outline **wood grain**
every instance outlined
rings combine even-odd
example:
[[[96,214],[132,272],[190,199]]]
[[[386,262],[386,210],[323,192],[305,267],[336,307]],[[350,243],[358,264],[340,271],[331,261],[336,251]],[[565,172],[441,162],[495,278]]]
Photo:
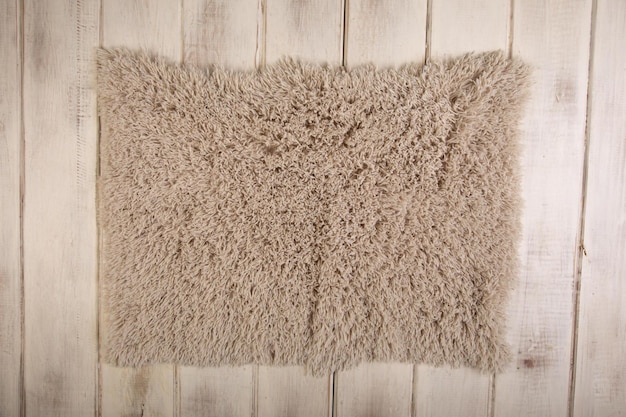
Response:
[[[20,29],[19,24],[21,19],[17,1],[0,2],[0,55],[2,59],[0,65],[0,231],[0,416],[19,416],[21,401],[21,350],[22,346],[21,315],[22,274],[21,267],[21,95]]]
[[[97,246],[95,211],[95,185],[97,132],[96,103],[93,85],[95,47],[98,43],[98,2],[54,1],[24,1],[24,52],[23,83],[24,165],[25,188],[23,222],[25,314],[24,381],[25,387],[25,412],[29,415],[87,416],[95,413],[97,386],[97,300],[96,296]]]
[[[396,66],[407,62],[424,61],[426,40],[426,15],[427,7],[426,0],[403,0],[392,3],[369,1],[348,1],[346,11],[347,15],[345,52],[345,64],[349,66],[371,63],[382,66]]]
[[[102,0],[102,46],[109,47],[125,47],[133,49],[143,49],[176,60],[181,60],[183,51],[182,44],[182,13],[179,1],[157,0],[146,1],[134,0]]]
[[[470,52],[479,52],[499,49],[503,50],[507,49],[509,26],[509,1],[491,0],[476,0],[471,2],[460,0],[432,0],[432,25],[431,50],[434,56],[438,54],[443,55],[453,56]]]
[[[179,3],[166,0],[150,1],[102,0],[102,47],[125,47],[133,49],[142,49],[179,61],[182,56],[181,11]],[[119,368],[102,363],[101,412],[102,416],[144,415],[173,416],[177,410],[176,397],[176,374],[174,366],[170,365],[149,366],[138,369],[130,369]]]
[[[202,65],[209,64],[218,64],[229,68],[242,70],[254,68],[255,58],[258,45],[263,39],[257,39],[258,32],[257,28],[259,9],[259,0],[185,0],[184,5],[184,57],[186,62]]]
[[[522,183],[524,204],[523,238],[521,249],[521,276],[509,308],[509,341],[515,349],[513,363],[506,372],[496,378],[495,416],[526,416],[567,415],[572,341],[575,259],[582,193],[583,158],[590,33],[591,1],[515,1],[513,43],[512,54],[534,66],[534,83],[525,118],[522,124]]]
[[[172,365],[156,365],[139,368],[114,368],[108,365],[103,365],[102,394],[102,416],[169,416],[173,414],[174,406]]]
[[[508,2],[483,0],[469,3],[461,0],[433,0],[430,19],[431,23],[431,35],[429,49],[432,59],[450,57],[469,52],[481,52],[493,50],[506,50],[508,42],[508,30],[510,13]],[[492,396],[490,377],[468,368],[452,369],[421,365],[416,368],[414,399],[414,416],[465,416],[488,416]]]
[[[626,301],[626,118],[626,51],[623,46],[626,35],[626,4],[622,2],[599,0],[597,4],[594,34],[588,126],[588,167],[586,205],[584,224],[584,242],[581,246],[582,266],[575,389],[574,416],[618,416],[626,413]]]
[[[184,20],[183,30],[185,62],[201,65],[216,64],[235,69],[247,70],[255,68],[256,51],[258,47],[257,28],[259,8],[258,0],[238,0],[234,1],[218,0],[186,0],[184,4]],[[179,367],[180,399],[180,416],[219,416],[228,417],[253,415],[255,404],[255,389],[254,366],[211,368]]]
[[[335,416],[339,417],[360,416],[380,416],[399,417],[411,415],[412,380],[412,366],[405,364],[383,363],[369,363],[358,366],[354,369],[337,373],[335,392]]]
[[[347,16],[345,65],[349,67],[370,63],[383,67],[396,66],[404,62],[411,61],[423,62],[425,57],[426,35],[426,17],[427,5],[425,1],[397,1],[392,5],[382,2],[370,2],[348,1],[346,10]],[[362,365],[353,369],[337,373],[335,389],[335,415],[339,417],[352,416],[407,416],[411,414],[413,378],[413,366],[409,364],[385,364],[375,363]]]
[[[258,383],[258,417],[299,416],[329,416],[329,403],[332,403],[332,379],[328,377],[314,377],[305,374],[304,367],[261,367]]]
[[[253,376],[253,366],[209,368],[180,367],[180,416],[193,416],[202,417],[217,416],[224,417],[249,416],[254,415],[255,393],[255,386]]]
[[[416,374],[414,384],[416,388],[414,392],[414,416],[447,416],[451,417],[480,416],[488,416],[491,396],[491,381],[489,376],[479,374],[475,371],[468,369],[435,368],[430,366],[420,365]]]
[[[325,62],[331,64],[341,64],[342,60],[343,12],[343,0],[299,0],[295,1],[285,0],[267,0],[266,54],[265,59],[267,63],[272,63],[285,56],[289,56],[310,61]]]

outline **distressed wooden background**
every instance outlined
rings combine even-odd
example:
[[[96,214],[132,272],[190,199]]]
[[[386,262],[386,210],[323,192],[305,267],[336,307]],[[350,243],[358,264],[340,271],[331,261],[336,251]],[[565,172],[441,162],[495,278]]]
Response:
[[[0,416],[503,416],[626,416],[626,2],[622,0],[342,0],[0,0],[0,401]],[[95,211],[98,135],[94,81],[94,53],[97,45],[141,47],[184,62],[222,64],[234,68],[259,68],[285,55],[349,66],[370,62],[385,66],[472,51],[502,49],[535,65],[534,89],[523,124],[525,218],[519,284],[510,303],[509,340],[515,347],[515,362],[501,375],[482,375],[467,369],[452,370],[402,364],[371,364],[318,379],[305,376],[301,368],[246,367],[206,369],[166,365],[120,370],[98,361],[97,233]]]

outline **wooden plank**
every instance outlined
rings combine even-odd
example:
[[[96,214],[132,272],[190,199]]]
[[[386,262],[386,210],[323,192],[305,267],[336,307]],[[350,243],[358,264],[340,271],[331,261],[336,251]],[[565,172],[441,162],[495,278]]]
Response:
[[[328,63],[337,65],[342,63],[343,27],[343,2],[339,0],[324,0],[320,1],[304,0],[298,1],[272,0],[267,2],[265,22],[265,56],[261,58],[260,62],[272,63],[285,56],[295,57],[308,62]],[[332,375],[316,378],[305,375],[304,367],[272,367],[260,366],[258,370],[257,405],[257,413],[258,417],[304,416],[318,416],[329,415],[332,411],[331,407]]]
[[[289,56],[306,60],[322,62],[333,64],[341,64],[342,60],[343,6],[343,0],[301,0],[297,1],[281,0],[268,0],[267,4],[266,27],[266,63],[272,63],[285,56]]]
[[[469,3],[461,0],[433,0],[430,18],[431,24],[431,35],[429,49],[432,59],[454,56],[469,52],[480,52],[499,49],[506,50],[508,43],[508,29],[510,17],[509,2],[483,0]],[[453,369],[419,365],[416,369],[414,385],[414,416],[484,416],[488,414],[492,392],[490,376],[467,368]]]
[[[96,413],[97,373],[97,241],[95,207],[95,182],[97,133],[96,96],[93,88],[96,47],[98,43],[99,23],[99,5],[97,1],[23,1],[24,58],[23,75],[24,176],[25,185],[23,229],[25,312],[24,379],[25,389],[25,412],[30,415],[90,416]]]
[[[254,68],[256,53],[262,39],[257,39],[258,33],[257,27],[259,16],[259,0],[185,0],[184,5],[184,22],[183,26],[184,46],[184,61],[200,65],[211,64],[219,64],[228,68],[244,70]]]
[[[414,383],[414,416],[463,416],[488,416],[491,396],[491,381],[490,377],[469,369],[434,368],[430,366],[418,365]]]
[[[505,50],[507,46],[509,20],[509,1],[491,0],[464,1],[460,0],[432,0],[431,50],[433,54],[442,54],[453,56],[470,52],[479,52],[499,49]]]
[[[184,19],[183,29],[185,61],[199,65],[216,64],[235,69],[251,69],[255,67],[256,52],[258,47],[257,29],[259,7],[258,0],[215,1],[209,0],[185,0],[184,5]],[[180,367],[180,416],[253,416],[255,396],[254,366],[212,368]]]
[[[180,60],[182,56],[182,15],[179,2],[163,0],[147,1],[102,0],[102,46],[107,47],[123,46],[133,49],[144,49],[172,59]]]
[[[326,377],[315,377],[305,374],[304,367],[260,367],[258,386],[258,417],[285,416],[330,416],[330,405],[333,393],[332,378]]]
[[[182,56],[181,13],[180,3],[163,0],[145,2],[121,0],[102,0],[102,47],[117,47],[122,46],[134,49],[142,49],[179,61]],[[119,368],[106,364],[102,364],[101,411],[102,416],[143,415],[173,416],[177,408],[176,399],[176,374],[174,365],[147,366],[139,369],[129,369]]]
[[[335,381],[335,395],[334,399],[335,415],[339,417],[360,416],[381,416],[398,417],[411,415],[412,381],[412,366],[407,364],[387,363],[367,363],[347,371],[338,372]]]
[[[193,416],[202,417],[217,416],[224,417],[249,416],[254,415],[255,389],[253,374],[253,366],[208,368],[180,367],[180,416]]]
[[[414,1],[402,0],[394,3],[393,7],[383,2],[347,2],[347,11],[345,65],[351,67],[368,63],[372,63],[380,67],[394,66],[408,61],[422,62],[425,58],[427,5],[425,1]],[[411,415],[413,366],[409,364],[388,364],[374,363],[361,365],[353,369],[337,373],[334,386],[335,396],[334,401],[335,415],[340,417],[368,415],[383,416],[407,416]]]
[[[109,365],[102,365],[103,372],[102,391],[102,416],[171,416],[174,410],[173,389],[173,370],[171,365],[156,365],[139,368],[115,368]]]
[[[623,46],[626,35],[626,3],[606,0],[598,0],[597,5],[594,31],[590,97],[588,167],[584,237],[580,299],[574,411],[575,416],[613,416],[624,415],[626,408],[626,316],[626,215],[626,119],[626,51]]]
[[[426,0],[409,1],[403,0],[394,2],[392,7],[389,3],[380,2],[348,1],[346,10],[347,16],[346,23],[345,62],[348,66],[372,63],[382,66],[394,66],[411,61],[423,61],[425,55],[426,35],[426,15],[427,7]]]
[[[534,83],[522,127],[522,184],[524,203],[523,239],[521,250],[521,272],[520,281],[510,303],[509,316],[509,341],[515,347],[512,367],[496,378],[495,416],[546,416],[567,415],[572,341],[575,259],[581,200],[590,31],[591,0],[572,1],[515,1],[513,44],[512,53],[535,67]]]
[[[21,115],[20,108],[21,98],[20,29],[19,25],[20,19],[17,1],[8,1],[0,3],[0,54],[3,58],[0,64],[0,214],[0,316],[0,415],[13,416],[19,415],[21,402],[21,378],[20,374],[22,338],[21,323],[21,212],[21,188],[20,184],[21,158]]]

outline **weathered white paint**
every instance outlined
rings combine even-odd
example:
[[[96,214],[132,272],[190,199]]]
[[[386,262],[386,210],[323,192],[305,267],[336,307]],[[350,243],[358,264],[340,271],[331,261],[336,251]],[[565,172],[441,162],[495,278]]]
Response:
[[[95,208],[95,188],[97,133],[96,100],[94,85],[94,52],[98,43],[99,5],[97,1],[78,2],[67,0],[35,1],[23,1],[23,75],[24,181],[23,236],[25,317],[24,374],[25,412],[29,415],[83,416],[93,414],[97,396],[97,239]]]
[[[21,399],[20,373],[21,351],[21,245],[21,186],[21,87],[20,83],[21,73],[20,51],[21,35],[18,1],[7,1],[0,4],[0,54],[3,58],[0,64],[0,254],[0,415],[6,416],[19,415]]]
[[[591,38],[592,0],[515,1],[511,19],[508,0],[483,0],[471,3],[454,0],[431,0],[430,52],[434,55],[510,47],[512,54],[535,66],[535,83],[522,130],[525,211],[520,280],[511,300],[509,334],[515,356],[513,365],[495,380],[495,395],[490,391],[491,381],[468,370],[452,370],[396,364],[369,364],[328,378],[310,379],[301,368],[238,367],[204,369],[166,365],[122,370],[98,363],[95,193],[97,129],[93,78],[95,47],[101,34],[102,45],[141,48],[196,64],[219,63],[236,69],[251,68],[290,55],[309,60],[352,66],[368,62],[386,66],[425,59],[427,0],[388,3],[359,1],[212,0],[156,1],[88,0],[44,2],[8,0],[0,8],[0,49],[3,59],[0,75],[0,159],[2,224],[0,286],[0,415],[18,415],[23,400],[26,415],[238,415],[329,415],[334,408],[335,415],[506,415],[620,415],[626,408],[624,355],[626,351],[624,258],[626,196],[624,114],[626,110],[623,47],[626,13],[623,3],[598,0],[593,43]],[[587,187],[582,187],[590,46],[594,49],[591,70]],[[20,187],[21,155],[24,175],[23,237],[20,241]],[[580,282],[578,328],[574,329],[577,278]],[[570,367],[574,337],[578,339],[575,368]],[[21,286],[24,290],[24,335],[21,328]],[[24,251],[23,282],[20,269],[20,244]],[[586,197],[586,216],[581,223],[582,197]],[[20,377],[21,337],[25,369]],[[20,151],[23,125],[24,153]]]
[[[506,372],[496,377],[495,416],[567,416],[574,313],[574,287],[576,250],[581,211],[583,162],[591,12],[591,0],[570,1],[566,0],[529,0],[514,2],[512,55],[525,60],[534,67],[534,83],[522,128],[522,183],[524,203],[523,234],[520,254],[521,268],[519,282],[510,301],[509,340],[513,347],[514,361]]]
[[[626,38],[626,2],[598,0],[594,31],[588,128],[589,136],[586,211],[584,226],[584,245],[582,249],[582,271],[580,291],[580,319],[578,323],[578,342],[574,410],[574,416],[626,416],[626,170],[626,50],[623,43]]]

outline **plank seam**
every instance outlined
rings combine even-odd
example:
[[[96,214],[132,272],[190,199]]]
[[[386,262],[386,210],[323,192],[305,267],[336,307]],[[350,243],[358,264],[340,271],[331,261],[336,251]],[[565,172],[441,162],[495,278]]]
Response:
[[[429,61],[431,57],[431,49],[432,27],[432,12],[433,0],[427,0],[426,20],[426,24],[425,28],[426,32],[425,37],[425,64]]]
[[[337,393],[338,381],[338,372],[333,372],[332,375],[332,412],[331,417],[337,417],[338,415],[338,405],[337,401],[338,397]]]
[[[329,417],[333,417],[334,413],[333,408],[334,403],[333,399],[334,381],[334,372],[328,375],[328,385],[327,406],[327,416]]]
[[[101,363],[101,330],[100,326],[101,312],[100,292],[101,282],[101,261],[102,235],[97,214],[96,217],[96,258],[97,262],[96,281],[96,344],[97,353],[96,380],[96,417],[102,417],[102,397],[103,379]],[[101,132],[101,122],[98,113],[98,104],[96,100],[96,175],[96,188],[95,201],[96,213],[98,212],[99,202],[99,191],[98,182],[101,172],[101,156],[100,152]],[[103,36],[103,18],[104,0],[100,0],[98,12],[98,46],[102,48]]]
[[[266,6],[266,0],[258,0],[257,13],[257,23],[256,46],[254,61],[255,59],[255,66],[257,70],[265,66],[266,58],[266,29],[267,25],[266,23],[267,19],[266,14],[267,7]]]
[[[252,388],[253,392],[252,394],[252,398],[251,417],[258,417],[258,391],[259,383],[258,385],[259,375],[259,365],[254,365],[252,368]]]
[[[417,401],[418,379],[418,365],[413,363],[412,370],[411,390],[410,413],[410,417],[417,417],[418,414],[417,409]]]
[[[21,417],[26,417],[25,361],[25,279],[24,268],[25,264],[24,249],[24,212],[25,207],[24,203],[25,191],[25,134],[24,105],[24,58],[25,54],[24,41],[25,7],[24,0],[17,0],[17,15],[18,37],[19,87],[19,95],[20,99],[19,108],[20,131],[19,158],[19,215],[20,219],[19,232],[19,237],[20,241],[19,252],[20,308],[20,348],[19,381],[19,412]]]
[[[575,273],[574,284],[574,290],[571,351],[570,358],[570,366],[568,398],[568,417],[574,417],[574,405],[576,385],[576,372],[578,349],[578,328],[580,317],[580,293],[582,277],[582,266],[584,257],[586,253],[584,242],[586,209],[587,205],[588,169],[589,161],[590,127],[590,119],[592,108],[592,101],[593,67],[595,52],[595,46],[597,11],[597,0],[592,0],[591,11],[589,54],[587,74],[586,108],[585,123],[585,128],[582,177],[580,215],[575,252],[576,252],[574,269]]]
[[[495,410],[496,388],[496,374],[492,373],[489,379],[488,400],[488,404],[487,417],[493,417],[495,414]]]
[[[174,363],[173,367],[172,382],[173,386],[172,399],[173,404],[172,417],[179,417],[181,412],[181,393],[180,384],[179,365]],[[180,0],[179,5],[179,30],[180,52],[179,59],[181,64],[185,64],[185,34],[184,25],[185,13],[184,0]]]
[[[185,15],[184,0],[180,0],[180,8],[179,12],[180,18],[179,17],[180,35],[180,62],[183,63],[185,62],[185,40],[184,21]]]
[[[508,59],[512,59],[513,54],[514,32],[514,20],[515,0],[510,0],[509,7],[509,24],[507,36],[507,51],[506,51]]]
[[[349,0],[343,0],[343,7],[342,14],[343,12],[342,21],[342,38],[341,42],[342,52],[341,51],[342,59],[342,66],[345,67],[347,66],[347,56],[348,36],[347,31],[348,33],[349,15]]]
[[[266,66],[266,54],[267,10],[266,0],[258,0],[257,7],[257,21],[256,44],[254,60],[255,68],[258,70]],[[252,392],[251,417],[258,417],[259,391],[259,365],[252,365]]]
[[[509,17],[508,25],[506,53],[509,60],[513,58],[514,30],[515,18],[514,20],[515,4],[515,0],[510,0],[509,5]],[[495,417],[496,395],[497,375],[494,373],[490,375],[490,380],[488,404],[488,417]]]

